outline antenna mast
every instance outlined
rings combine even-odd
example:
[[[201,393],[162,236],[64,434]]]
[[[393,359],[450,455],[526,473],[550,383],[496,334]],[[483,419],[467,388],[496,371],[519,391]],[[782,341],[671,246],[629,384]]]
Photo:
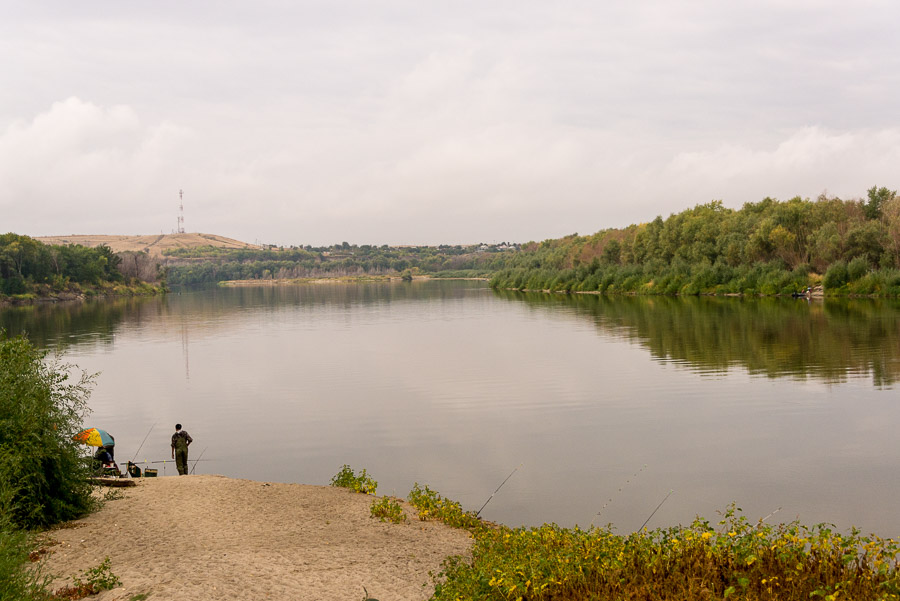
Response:
[[[179,214],[177,218],[177,222],[178,224],[177,228],[176,233],[182,234],[185,233],[184,227],[183,204],[183,192],[180,188],[179,193]]]

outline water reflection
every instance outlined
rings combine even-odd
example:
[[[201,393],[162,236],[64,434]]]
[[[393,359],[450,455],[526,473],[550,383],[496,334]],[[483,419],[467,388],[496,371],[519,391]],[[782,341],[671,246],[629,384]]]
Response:
[[[238,313],[255,312],[272,315],[299,308],[308,311],[340,311],[366,305],[380,305],[396,302],[455,300],[464,297],[468,290],[485,288],[484,284],[467,282],[443,282],[436,286],[419,281],[401,284],[388,282],[356,284],[263,285],[177,290],[166,296],[104,299],[81,302],[41,303],[30,305],[0,308],[0,327],[13,336],[26,333],[32,342],[42,348],[65,350],[75,345],[110,345],[119,329],[165,328],[176,327],[189,323],[193,335],[213,334],[230,327],[229,319]]]
[[[893,387],[900,378],[900,302],[891,300],[828,300],[816,302],[788,299],[687,298],[533,294],[495,290],[495,297],[525,304],[535,310],[568,311],[593,322],[601,333],[639,343],[654,360],[679,364],[701,373],[716,374],[738,366],[752,374],[770,377],[812,378],[828,384],[844,382],[850,377],[868,375],[876,387]],[[459,299],[474,287],[444,282],[434,287],[418,282],[402,285],[383,283],[360,285],[256,286],[191,291],[158,298],[132,298],[14,307],[0,310],[0,326],[12,335],[25,332],[38,347],[65,349],[73,345],[111,345],[119,328],[178,328],[183,339],[188,337],[185,324],[189,322],[192,335],[199,336],[228,328],[231,316],[237,312],[257,311],[272,316],[291,308],[312,311],[342,311],[358,306],[403,302]]]
[[[497,291],[498,298],[524,303],[537,310],[557,311],[567,309],[592,321],[601,332],[639,343],[657,361],[681,364],[702,373],[722,373],[733,367],[742,367],[752,374],[770,377],[811,378],[829,384],[844,382],[852,376],[870,376],[875,387],[892,387],[900,377],[900,304],[896,301],[861,299],[812,302],[790,299],[756,299],[693,297],[617,297],[590,295],[552,295]]]

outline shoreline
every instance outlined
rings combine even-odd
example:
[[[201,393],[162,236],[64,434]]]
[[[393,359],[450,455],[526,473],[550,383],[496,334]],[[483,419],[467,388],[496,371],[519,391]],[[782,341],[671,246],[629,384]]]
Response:
[[[120,489],[99,511],[42,535],[49,554],[42,564],[43,572],[54,574],[53,590],[71,583],[71,577],[98,566],[108,555],[113,573],[121,580],[121,585],[91,598],[110,601],[146,594],[151,598],[214,601],[229,599],[258,599],[341,600],[362,598],[364,586],[370,596],[398,601],[425,601],[434,591],[431,573],[439,574],[443,560],[454,555],[468,556],[473,542],[469,531],[452,528],[440,522],[418,520],[416,510],[403,500],[399,501],[410,521],[395,525],[369,516],[373,497],[337,487],[251,481],[215,475],[193,475],[137,479],[137,486]]]
[[[372,276],[338,276],[331,278],[325,277],[266,279],[268,280],[225,280],[217,282],[216,286],[227,287],[256,286],[275,286],[340,283],[371,283],[384,282],[407,281],[400,275],[393,276],[385,275],[374,275]],[[434,277],[430,275],[412,275],[412,281],[489,281],[489,278],[466,277],[456,278],[448,278]]]
[[[120,293],[104,291],[78,292],[61,292],[48,295],[35,295],[31,294],[0,298],[0,308],[27,306],[41,304],[73,303],[99,299],[150,297],[167,294],[168,290],[164,285],[150,285],[153,289],[128,288],[127,292]]]

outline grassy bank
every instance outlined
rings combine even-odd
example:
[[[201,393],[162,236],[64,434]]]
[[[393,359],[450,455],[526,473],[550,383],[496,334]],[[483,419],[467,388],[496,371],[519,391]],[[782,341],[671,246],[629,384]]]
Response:
[[[153,284],[145,282],[117,283],[104,282],[97,284],[85,284],[69,283],[62,289],[58,289],[45,285],[36,285],[30,291],[20,294],[6,295],[0,294],[0,306],[7,305],[24,305],[43,302],[52,302],[75,301],[97,298],[118,297],[154,296],[167,293],[169,289],[163,284]]]
[[[829,267],[824,276],[811,272],[807,264],[788,271],[779,261],[734,267],[723,263],[695,265],[680,263],[669,265],[605,265],[598,261],[588,265],[570,269],[538,269],[521,268],[501,270],[489,280],[493,288],[573,293],[582,292],[617,294],[667,295],[730,295],[763,296],[788,295],[805,291],[809,287],[822,286],[826,296],[873,296],[900,297],[900,270],[891,268],[872,270],[864,258],[847,263],[839,261]]]
[[[753,525],[731,509],[715,528],[702,518],[688,526],[618,535],[606,529],[570,529],[548,524],[535,528],[477,528],[472,561],[449,559],[433,598],[439,600],[477,599],[481,600],[680,599],[806,600],[811,599],[900,599],[896,541],[852,534],[837,534],[824,525],[808,527],[795,523],[771,526],[760,521]]]
[[[563,528],[551,523],[533,528],[514,528],[482,522],[475,513],[417,483],[407,498],[418,511],[420,520],[436,520],[470,530],[475,541],[471,559],[449,558],[435,580],[434,601],[553,601],[642,599],[647,601],[681,599],[801,600],[818,599],[900,600],[899,543],[875,536],[864,536],[856,530],[846,533],[835,532],[829,525],[769,524],[764,521],[749,522],[734,505],[725,511],[716,525],[700,517],[690,525],[619,535],[606,528]],[[374,495],[377,484],[364,470],[357,480],[348,465],[331,483]],[[397,521],[405,518],[388,498],[372,501],[372,515]],[[367,486],[356,486],[364,478]]]

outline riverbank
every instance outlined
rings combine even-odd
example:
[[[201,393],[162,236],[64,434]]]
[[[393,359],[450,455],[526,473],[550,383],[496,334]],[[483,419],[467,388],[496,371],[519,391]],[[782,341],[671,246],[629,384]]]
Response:
[[[362,599],[364,586],[372,598],[414,601],[428,599],[434,591],[429,572],[437,573],[445,557],[470,553],[472,540],[468,532],[435,522],[383,523],[369,515],[373,497],[334,487],[259,482],[208,475],[139,479],[137,487],[122,489],[121,498],[107,502],[99,512],[70,523],[70,527],[52,531],[46,548],[51,551],[44,569],[63,578],[55,580],[54,589],[72,582],[66,578],[99,565],[108,555],[113,573],[121,579],[121,586],[92,598],[102,601],[125,600],[144,593],[155,599],[192,599],[196,601],[235,599],[287,599],[332,600]],[[416,516],[415,510],[403,502],[406,515]]]
[[[148,296],[154,296],[167,293],[168,290],[164,284],[156,285],[145,283],[134,285],[112,284],[94,288],[79,286],[63,291],[53,291],[47,286],[38,287],[36,291],[9,296],[0,294],[0,307],[17,306],[48,303],[71,302],[83,302],[87,300],[106,298]]]
[[[230,280],[218,282],[217,286],[228,287],[255,286],[280,286],[310,284],[357,283],[415,281],[437,280],[444,281],[456,280],[463,281],[488,281],[487,277],[449,277],[445,278],[428,275],[416,275],[406,279],[400,275],[373,275],[369,276],[347,276],[300,278],[280,278],[264,279]]]
[[[693,294],[689,296],[707,296],[712,297],[716,296],[741,298],[746,297],[760,298],[767,297],[782,297],[814,299],[825,299],[825,295],[822,286],[818,286],[805,293],[801,292],[789,294],[773,294],[769,295],[759,294],[750,295],[742,293],[724,293],[720,294],[710,293],[703,293]],[[619,292],[586,291],[576,290],[529,289],[507,288],[503,289],[507,291],[516,292],[550,294],[602,295],[643,296],[661,296],[633,291]],[[662,295],[675,297],[683,295],[676,294]],[[863,297],[858,294],[857,297]]]

